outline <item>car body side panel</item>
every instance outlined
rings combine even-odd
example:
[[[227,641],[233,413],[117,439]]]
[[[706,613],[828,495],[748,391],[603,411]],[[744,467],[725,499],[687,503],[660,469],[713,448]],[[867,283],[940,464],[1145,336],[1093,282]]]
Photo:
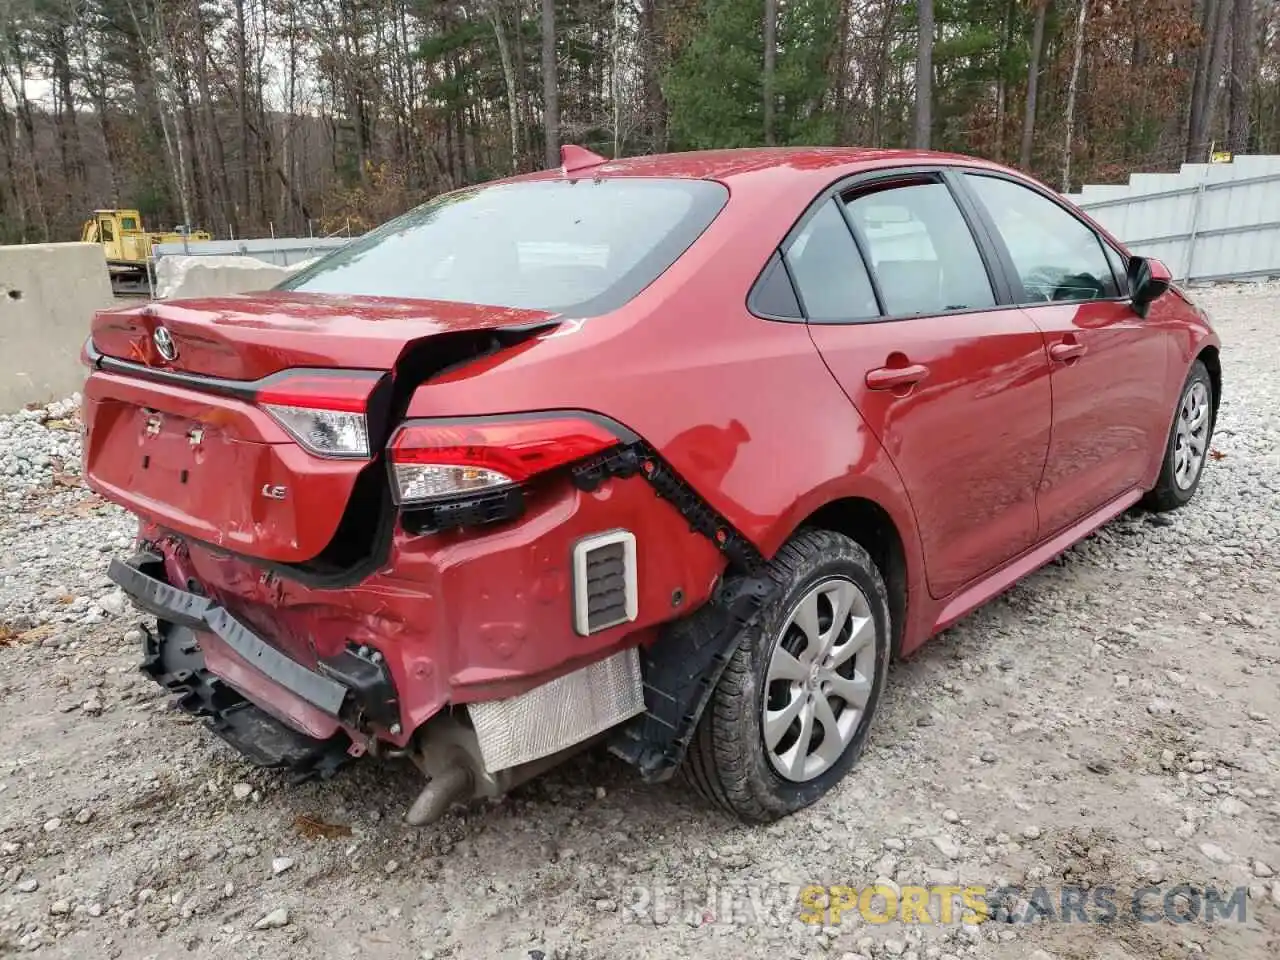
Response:
[[[1207,348],[1221,349],[1221,340],[1211,326],[1208,317],[1199,307],[1175,290],[1166,294],[1151,304],[1146,322],[1163,330],[1167,356],[1164,384],[1166,403],[1159,447],[1152,452],[1142,484],[1145,490],[1155,485],[1160,471],[1167,438],[1172,427],[1178,397],[1194,361]]]
[[[919,524],[930,594],[944,598],[1029,547],[1037,540],[1036,491],[1049,442],[1051,405],[1048,364],[1040,331],[1015,309],[867,324],[812,324],[811,333],[837,380],[885,445],[906,486]],[[869,389],[866,378],[872,369],[922,364],[928,370],[922,382],[899,391]]]
[[[1152,450],[1162,449],[1168,426],[1166,414],[1172,404],[1168,391],[1166,329],[1158,315],[1164,312],[1163,305],[1153,308],[1153,317],[1141,318],[1127,301],[1099,300],[1076,303],[1029,305],[1022,309],[1043,332],[1051,351],[1059,344],[1085,348],[1082,355],[1065,360],[1052,359],[1053,434],[1038,497],[1042,537],[1051,536],[1125,491],[1140,485],[1148,471]]]

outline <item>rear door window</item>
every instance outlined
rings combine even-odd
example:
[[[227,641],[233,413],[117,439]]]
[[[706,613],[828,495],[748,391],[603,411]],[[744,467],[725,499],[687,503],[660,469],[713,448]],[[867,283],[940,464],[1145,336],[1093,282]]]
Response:
[[[1120,291],[1100,239],[1094,230],[1059,205],[1026,186],[1002,178],[965,173],[965,179],[987,211],[1002,239],[1025,291],[1024,304],[1060,301],[1076,301],[1118,297]]]
[[[925,181],[871,190],[845,200],[851,219],[862,239],[888,315],[906,316],[988,308],[996,304],[994,292],[977,244],[961,212],[945,183]]]
[[[820,207],[788,245],[785,257],[807,318],[816,321],[843,321],[873,318],[880,314],[871,282],[846,221],[833,199]]]
[[[446,194],[361,237],[281,284],[279,288],[307,292],[439,300],[543,310],[582,317],[619,308],[667,269],[713,220],[729,197],[726,187],[710,180],[606,178],[597,180],[551,180],[498,184]]]

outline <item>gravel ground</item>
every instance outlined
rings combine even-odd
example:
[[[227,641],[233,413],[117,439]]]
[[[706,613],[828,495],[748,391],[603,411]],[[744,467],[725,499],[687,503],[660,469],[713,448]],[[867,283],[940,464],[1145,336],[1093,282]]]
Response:
[[[166,696],[137,673],[137,615],[103,576],[108,556],[129,546],[132,523],[79,486],[74,402],[0,419],[0,729],[16,747],[0,759],[0,950],[54,957],[380,957],[621,958],[660,957],[1005,958],[1013,960],[1280,956],[1280,690],[1280,595],[1276,549],[1280,541],[1280,286],[1251,285],[1203,292],[1223,338],[1226,393],[1212,462],[1195,503],[1168,518],[1130,513],[894,668],[883,710],[862,765],[822,803],[781,823],[755,830],[726,821],[676,785],[646,789],[608,755],[589,754],[495,802],[477,803],[428,829],[408,829],[400,819],[419,783],[405,767],[364,763],[328,783],[297,786],[255,770],[200,727],[168,709]],[[810,925],[799,919],[795,885],[871,884],[1015,886],[1059,917],[1063,884],[1118,889],[1114,923],[989,923],[877,924],[848,912],[840,924]],[[1140,923],[1128,911],[1128,890],[1159,885],[1148,905],[1159,915],[1165,892],[1193,921]],[[1244,918],[1204,919],[1208,888],[1245,891]],[[1017,918],[1027,919],[1027,902],[1012,898]]]

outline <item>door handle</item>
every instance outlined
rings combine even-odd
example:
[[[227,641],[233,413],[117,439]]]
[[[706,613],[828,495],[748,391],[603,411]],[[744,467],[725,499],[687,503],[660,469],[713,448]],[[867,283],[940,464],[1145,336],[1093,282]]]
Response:
[[[1064,363],[1078,358],[1086,353],[1086,347],[1084,343],[1061,341],[1050,346],[1049,351],[1051,359]]]
[[[925,379],[928,373],[928,368],[921,364],[914,364],[903,367],[883,367],[874,369],[867,372],[865,381],[868,388],[874,390],[892,390],[904,387],[911,387]]]

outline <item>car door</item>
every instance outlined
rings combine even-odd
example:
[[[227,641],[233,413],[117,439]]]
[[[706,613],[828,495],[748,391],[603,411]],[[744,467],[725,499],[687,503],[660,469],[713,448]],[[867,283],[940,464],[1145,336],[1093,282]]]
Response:
[[[1059,202],[1025,184],[1001,175],[967,170],[960,178],[979,204],[979,215],[988,218],[999,256],[1008,264],[1011,287],[1017,302],[1046,336],[1052,373],[1053,433],[1037,500],[1043,535],[1051,535],[1142,483],[1152,461],[1152,451],[1163,449],[1170,412],[1164,386],[1168,353],[1167,334],[1138,315],[1129,303],[1122,258],[1094,229]]]
[[[1051,414],[1048,364],[1040,331],[1021,310],[998,308],[997,288],[967,220],[941,173],[895,174],[832,196],[795,229],[783,253],[814,341],[833,375],[887,450],[903,480],[917,518],[931,595],[944,598],[1032,545],[1038,535],[1034,496],[1048,449]]]

